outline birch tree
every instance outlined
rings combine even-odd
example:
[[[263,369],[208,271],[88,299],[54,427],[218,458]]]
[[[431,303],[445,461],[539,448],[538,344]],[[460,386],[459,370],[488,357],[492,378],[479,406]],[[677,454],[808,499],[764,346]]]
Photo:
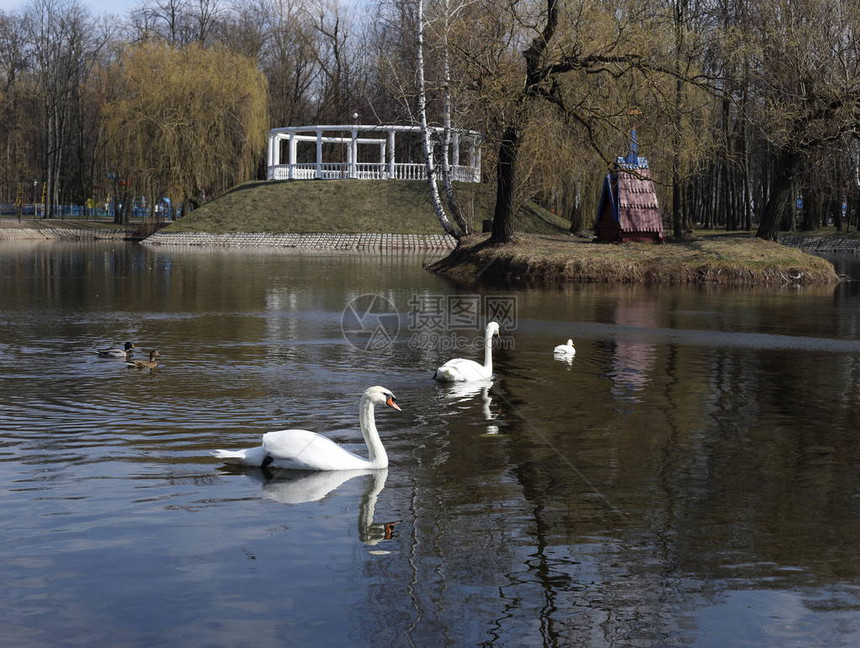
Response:
[[[434,145],[428,124],[427,111],[427,98],[424,57],[424,38],[426,26],[424,8],[424,0],[418,0],[417,11],[417,61],[418,111],[422,137],[422,152],[424,158],[428,185],[435,214],[443,230],[452,237],[459,238],[459,233],[454,229],[442,203],[437,183],[434,155]]]
[[[454,105],[452,93],[452,85],[449,40],[451,29],[451,21],[457,9],[462,8],[462,4],[452,10],[451,0],[444,0],[443,7],[441,43],[443,83],[443,127],[442,150],[442,176],[446,197],[446,201],[454,221],[463,233],[467,235],[471,233],[471,227],[464,217],[456,197],[453,183],[451,163],[449,153],[451,149]],[[459,160],[454,160],[455,165],[459,165]]]

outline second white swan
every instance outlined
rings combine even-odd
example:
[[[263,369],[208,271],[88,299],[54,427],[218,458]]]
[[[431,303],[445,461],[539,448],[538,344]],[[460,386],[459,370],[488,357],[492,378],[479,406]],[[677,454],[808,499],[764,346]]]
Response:
[[[212,451],[212,455],[229,463],[251,466],[315,471],[370,469],[379,469],[388,467],[388,457],[375,425],[374,406],[383,404],[401,412],[393,393],[384,387],[377,386],[366,389],[360,401],[359,414],[360,427],[368,450],[367,459],[350,452],[328,438],[307,430],[295,429],[275,431],[264,434],[261,446],[237,451],[225,450]]]
[[[566,344],[557,345],[554,349],[553,353],[557,356],[571,357],[575,356],[576,352],[572,339],[568,339]]]
[[[434,374],[436,380],[444,382],[460,382],[465,381],[488,380],[493,376],[492,353],[492,335],[500,335],[498,322],[493,321],[488,324],[485,330],[484,349],[485,349],[484,364],[482,365],[475,361],[469,359],[459,358],[451,359],[438,368]]]

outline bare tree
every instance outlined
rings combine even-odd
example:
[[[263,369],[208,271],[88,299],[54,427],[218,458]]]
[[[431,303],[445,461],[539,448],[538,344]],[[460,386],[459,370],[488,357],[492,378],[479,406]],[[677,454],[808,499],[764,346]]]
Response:
[[[104,33],[96,28],[89,15],[76,0],[35,0],[25,13],[25,25],[33,46],[33,58],[43,110],[43,163],[46,201],[45,216],[51,218],[59,201],[70,145],[70,131],[77,100],[106,39]]]

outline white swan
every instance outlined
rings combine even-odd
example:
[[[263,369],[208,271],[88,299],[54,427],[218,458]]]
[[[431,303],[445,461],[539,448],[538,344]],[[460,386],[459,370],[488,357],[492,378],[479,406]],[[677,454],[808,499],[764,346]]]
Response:
[[[575,356],[576,352],[572,339],[568,339],[566,344],[558,345],[555,347],[553,352],[555,356],[560,356],[564,358],[571,357]]]
[[[374,405],[383,404],[401,411],[392,392],[383,387],[377,386],[366,389],[362,396],[359,408],[359,420],[362,433],[368,449],[367,460],[346,450],[328,438],[307,430],[295,429],[275,431],[264,434],[260,446],[239,451],[221,450],[212,451],[212,455],[227,462],[249,466],[318,471],[337,470],[378,469],[388,467],[388,458],[376,428],[374,414]]]
[[[484,364],[482,365],[472,360],[461,358],[456,358],[448,361],[437,369],[434,375],[434,379],[444,382],[459,382],[466,381],[487,380],[491,378],[493,373],[492,360],[492,335],[500,335],[498,322],[493,321],[488,324],[485,330],[485,337],[484,341],[485,355]]]

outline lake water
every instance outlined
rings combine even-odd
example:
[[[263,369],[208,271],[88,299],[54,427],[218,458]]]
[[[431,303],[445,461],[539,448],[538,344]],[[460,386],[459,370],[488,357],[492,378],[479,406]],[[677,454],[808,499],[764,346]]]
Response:
[[[423,256],[147,249],[133,244],[1,244],[0,249],[0,631],[7,646],[798,646],[860,645],[860,284],[850,280],[834,288],[734,289],[587,285],[545,290],[462,289],[422,270]],[[378,383],[394,391],[404,412],[381,408],[375,418],[390,458],[389,469],[372,473],[276,474],[224,467],[209,450],[258,446],[262,432],[291,427],[310,428],[363,453],[356,415],[361,391]],[[506,325],[494,355],[496,380],[487,390],[450,389],[432,381],[434,368],[455,354],[480,359],[478,321],[491,312]],[[126,341],[161,352],[161,367],[141,372],[95,355],[93,349]],[[578,353],[571,363],[555,360],[551,349],[572,336]],[[840,271],[860,278],[860,259],[838,259]]]

